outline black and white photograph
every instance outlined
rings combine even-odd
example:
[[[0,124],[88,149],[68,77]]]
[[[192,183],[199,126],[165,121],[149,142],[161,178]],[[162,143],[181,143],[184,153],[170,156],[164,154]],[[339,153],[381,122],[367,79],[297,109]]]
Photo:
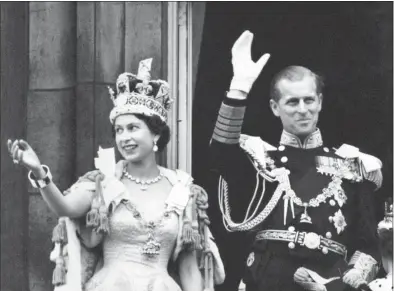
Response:
[[[393,1],[387,1],[109,1],[0,1],[1,131],[1,267],[0,291],[393,291]]]

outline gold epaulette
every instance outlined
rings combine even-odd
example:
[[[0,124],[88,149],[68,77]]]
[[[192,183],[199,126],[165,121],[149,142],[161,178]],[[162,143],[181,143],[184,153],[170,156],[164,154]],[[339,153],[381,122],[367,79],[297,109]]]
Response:
[[[382,162],[377,157],[364,153],[360,152],[358,148],[347,144],[343,144],[340,148],[336,150],[335,154],[345,159],[353,159],[358,163],[360,171],[362,175],[363,179],[367,180],[375,184],[377,189],[381,188],[383,178],[381,170],[382,166]]]

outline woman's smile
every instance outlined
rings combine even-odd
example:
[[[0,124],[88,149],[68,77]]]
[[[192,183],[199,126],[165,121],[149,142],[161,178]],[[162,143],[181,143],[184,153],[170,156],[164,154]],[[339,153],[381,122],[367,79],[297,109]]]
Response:
[[[126,152],[130,152],[137,148],[137,145],[135,144],[131,144],[123,146],[123,148]]]

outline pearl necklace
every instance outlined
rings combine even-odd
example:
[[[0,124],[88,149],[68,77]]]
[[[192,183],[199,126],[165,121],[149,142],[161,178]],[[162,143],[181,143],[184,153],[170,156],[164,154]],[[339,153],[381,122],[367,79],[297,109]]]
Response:
[[[141,190],[146,191],[149,185],[156,183],[160,181],[164,175],[164,174],[160,172],[158,176],[152,179],[147,180],[143,180],[139,178],[137,178],[128,173],[126,169],[123,170],[123,175],[130,180],[136,183],[141,185]]]

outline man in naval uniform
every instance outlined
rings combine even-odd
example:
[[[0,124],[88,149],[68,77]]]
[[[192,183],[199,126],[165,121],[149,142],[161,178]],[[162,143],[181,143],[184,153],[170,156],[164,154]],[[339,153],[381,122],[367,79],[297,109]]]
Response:
[[[287,67],[277,74],[272,81],[270,106],[274,115],[281,119],[283,130],[278,146],[271,145],[257,137],[241,134],[242,125],[248,93],[270,56],[266,53],[255,63],[251,58],[252,33],[246,30],[233,45],[232,60],[234,74],[228,93],[221,106],[211,142],[212,153],[215,158],[215,168],[220,172],[219,191],[219,201],[226,229],[230,232],[244,234],[220,246],[226,269],[226,280],[221,290],[233,291],[237,289],[242,276],[247,291],[280,291],[317,290],[335,291],[360,289],[374,278],[379,265],[378,243],[375,229],[376,221],[373,214],[373,192],[380,187],[382,182],[381,163],[379,159],[360,152],[356,147],[345,144],[333,149],[323,146],[322,134],[317,127],[319,114],[322,108],[323,84],[321,77],[306,68],[298,66]],[[250,246],[246,245],[248,235],[252,237]],[[243,255],[246,247],[247,254]]]

